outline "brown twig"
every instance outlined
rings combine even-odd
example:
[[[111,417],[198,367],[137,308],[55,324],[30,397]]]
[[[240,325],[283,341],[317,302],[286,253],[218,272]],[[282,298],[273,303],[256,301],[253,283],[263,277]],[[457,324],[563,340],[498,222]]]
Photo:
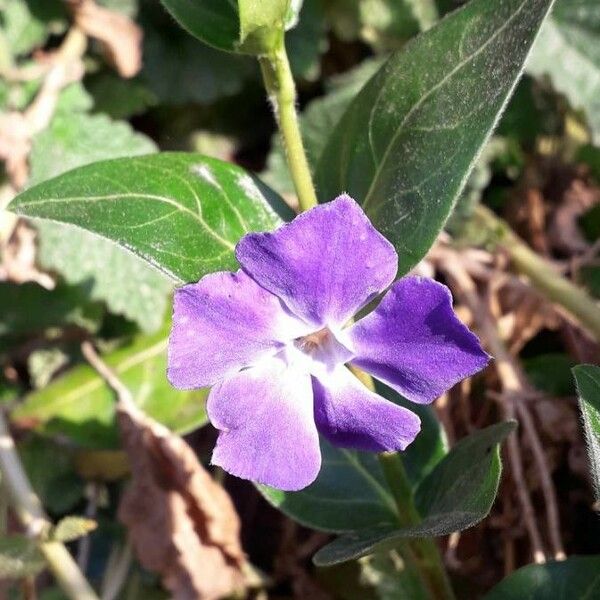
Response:
[[[545,453],[528,406],[523,402],[524,396],[530,397],[535,392],[528,383],[520,366],[507,349],[485,305],[480,299],[473,281],[460,263],[460,256],[456,253],[451,253],[451,259],[442,262],[450,276],[459,282],[462,290],[467,289],[469,295],[465,299],[473,312],[475,320],[484,332],[484,336],[493,354],[503,389],[503,394],[496,397],[503,406],[514,407],[510,412],[516,412],[523,426],[524,433],[528,438],[539,476],[546,506],[549,537],[555,560],[561,560],[566,557],[560,534],[560,520],[556,495]]]
[[[439,246],[433,251],[432,255],[441,268],[456,285],[458,293],[473,312],[474,318],[482,335],[489,345],[491,351],[495,358],[494,363],[505,393],[518,391],[521,387],[521,382],[507,359],[503,344],[498,335],[487,308],[481,299],[473,280],[461,263],[459,255],[449,249]],[[515,481],[517,492],[522,509],[524,519],[532,547],[533,555],[535,562],[540,563],[545,562],[546,558],[542,538],[531,499],[527,490],[524,474],[523,463],[516,434],[511,434],[507,441],[507,446],[512,476]],[[509,419],[515,417],[515,409],[513,401],[501,403],[505,418]]]

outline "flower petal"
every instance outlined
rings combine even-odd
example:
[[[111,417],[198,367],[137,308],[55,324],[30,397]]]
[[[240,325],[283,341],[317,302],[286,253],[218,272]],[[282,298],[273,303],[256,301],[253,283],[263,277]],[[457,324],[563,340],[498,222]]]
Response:
[[[274,354],[284,343],[311,330],[288,313],[277,297],[264,290],[242,271],[236,273],[220,272],[205,276],[197,283],[184,286],[175,291],[173,321],[168,350],[168,379],[176,387],[186,389],[211,385],[226,376],[254,364],[262,357]]]
[[[251,233],[242,238],[236,247],[236,255],[243,269],[259,284],[279,297],[292,312],[316,327],[343,325],[364,305],[387,287],[394,279],[397,269],[397,256],[393,247],[371,224],[358,204],[348,196],[342,195],[332,202],[313,208],[272,233]]]
[[[419,403],[429,403],[460,380],[473,374],[485,367],[490,357],[481,349],[478,338],[457,318],[452,308],[452,298],[448,287],[432,280],[416,277],[406,277],[397,282],[389,291],[375,310],[350,328],[348,334],[357,357],[352,362],[390,386],[410,400]]]
[[[367,389],[346,367],[340,366],[325,377],[313,378],[313,388],[315,396],[315,418],[318,430],[334,445],[342,447],[376,452],[404,450],[414,439],[420,430],[420,419],[416,414],[385,399]]]
[[[220,466],[231,474],[284,490],[296,490],[304,488],[315,479],[320,469],[321,461],[318,435],[313,416],[313,398],[309,374],[289,367],[280,359],[268,359],[261,365],[245,370],[218,384],[211,390],[207,405],[208,414],[212,424],[220,430],[218,440],[212,456],[212,463]]]

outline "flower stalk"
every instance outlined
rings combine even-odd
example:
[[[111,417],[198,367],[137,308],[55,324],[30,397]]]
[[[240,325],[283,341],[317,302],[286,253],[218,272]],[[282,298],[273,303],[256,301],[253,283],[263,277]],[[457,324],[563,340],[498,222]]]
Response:
[[[296,89],[282,35],[281,40],[274,51],[270,54],[259,58],[261,69],[266,90],[273,105],[288,163],[301,211],[307,210],[317,205],[318,203],[301,135],[296,105],[297,96]]]
[[[438,600],[453,600],[455,597],[438,548],[434,540],[427,538],[405,539],[401,548],[401,552],[412,564],[420,575],[431,598]],[[409,527],[420,522],[421,518],[414,502],[414,495],[402,459],[398,453],[382,453],[378,455],[381,467],[396,504],[399,521],[402,527]]]
[[[49,567],[67,597],[73,600],[99,600],[97,596],[81,572],[75,561],[63,543],[44,539],[52,525],[45,514],[41,503],[29,481],[18,456],[15,445],[3,414],[0,410],[0,468],[3,484],[9,492],[12,506],[19,520],[29,535],[37,541],[38,548],[44,556]]]

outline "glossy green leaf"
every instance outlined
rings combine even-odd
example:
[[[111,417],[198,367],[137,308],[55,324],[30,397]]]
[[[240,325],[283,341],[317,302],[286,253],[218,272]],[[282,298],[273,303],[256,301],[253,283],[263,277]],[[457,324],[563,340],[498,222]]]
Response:
[[[111,312],[123,315],[135,322],[147,333],[155,331],[161,326],[167,307],[167,297],[172,285],[171,281],[132,253],[124,251],[112,243],[88,232],[57,223],[37,222],[38,262],[46,270],[58,273],[70,284],[80,285],[90,299],[104,301]],[[91,115],[92,97],[77,83],[65,89],[59,98],[57,109],[49,127],[35,137],[30,158],[31,175],[29,185],[40,183],[74,168],[105,159],[144,154],[157,150],[155,144],[144,135],[134,132],[128,123],[114,121],[103,115]]]
[[[600,597],[600,556],[572,557],[562,562],[554,562],[538,565],[528,565],[514,572],[498,584],[485,596],[484,600],[590,600]]]
[[[41,553],[37,548],[33,540],[21,535],[10,535],[12,536],[0,537],[0,579],[4,579],[21,578],[29,576],[34,576],[44,569],[45,561]]]
[[[528,72],[538,76],[549,76],[555,89],[565,95],[574,108],[583,110],[589,123],[593,138],[596,143],[600,142],[600,5],[597,0],[557,0],[554,10],[542,29],[527,67]]]
[[[369,527],[378,527],[384,524],[389,530],[397,521],[395,504],[387,486],[376,455],[372,453],[359,452],[333,447],[322,438],[321,442],[322,468],[316,481],[306,489],[298,492],[284,492],[263,486],[257,486],[267,500],[294,520],[312,528],[327,531],[349,531]],[[418,484],[442,458],[446,451],[446,441],[440,425],[430,408],[409,403],[389,388],[378,384],[378,392],[390,400],[405,406],[418,414],[422,421],[422,430],[414,443],[402,454],[407,471],[414,485]]]
[[[522,71],[524,63],[540,26],[553,0],[474,0],[394,54],[352,103],[330,138],[317,169],[317,187],[322,201],[328,201],[345,190],[361,203],[374,224],[397,248],[400,258],[399,276],[404,274],[424,256],[448,217],[482,149],[489,137]]]
[[[163,153],[154,155],[103,161],[79,168],[23,192],[10,204],[9,209],[23,215],[54,220],[79,226],[113,241],[143,258],[178,282],[196,281],[208,272],[236,269],[236,263],[233,251],[236,243],[247,231],[272,229],[281,222],[267,199],[278,201],[274,194],[240,167],[201,155],[184,153]]]
[[[165,7],[184,29],[202,41],[219,49],[229,51],[236,51],[239,38],[239,18],[237,0],[160,0]]]
[[[115,395],[91,367],[78,366],[43,389],[32,393],[10,415],[15,422],[33,427],[40,433],[66,436],[82,447],[88,448],[107,449],[118,447],[118,435],[115,422]],[[139,337],[130,345],[103,357],[107,364],[112,367],[123,382],[130,389],[136,403],[150,416],[178,433],[186,433],[206,423],[204,404],[207,390],[178,391],[169,384],[165,376],[166,364],[167,329],[154,335]]]
[[[415,498],[417,508],[423,519],[418,525],[400,528],[386,525],[345,534],[320,550],[314,557],[315,563],[322,566],[334,564],[369,554],[378,549],[394,546],[404,537],[436,537],[465,529],[472,526],[487,516],[495,499],[501,474],[501,464],[499,454],[499,444],[515,427],[515,422],[507,421],[489,427],[469,435],[454,446],[417,488]]]
[[[592,480],[596,493],[596,497],[600,501],[600,367],[592,365],[580,365],[573,368],[573,373],[576,381],[587,446]]]

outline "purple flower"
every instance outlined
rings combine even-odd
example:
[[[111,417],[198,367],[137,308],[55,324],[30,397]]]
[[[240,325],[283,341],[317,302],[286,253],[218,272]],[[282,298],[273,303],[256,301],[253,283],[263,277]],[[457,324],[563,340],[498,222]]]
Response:
[[[184,389],[212,386],[207,405],[208,417],[220,433],[211,461],[235,475],[285,490],[298,490],[308,485],[317,477],[321,462],[318,433],[337,446],[377,452],[405,450],[420,430],[420,420],[415,414],[369,391],[344,365],[351,364],[365,370],[415,403],[429,403],[460,380],[482,369],[488,360],[477,339],[454,315],[450,291],[441,283],[417,277],[406,277],[394,283],[376,309],[356,323],[347,326],[356,313],[393,283],[397,270],[397,255],[391,244],[375,230],[357,203],[345,194],[331,202],[314,208],[271,233],[249,233],[237,244],[236,255],[243,270],[213,273],[176,291],[168,360],[168,377],[173,386]]]

